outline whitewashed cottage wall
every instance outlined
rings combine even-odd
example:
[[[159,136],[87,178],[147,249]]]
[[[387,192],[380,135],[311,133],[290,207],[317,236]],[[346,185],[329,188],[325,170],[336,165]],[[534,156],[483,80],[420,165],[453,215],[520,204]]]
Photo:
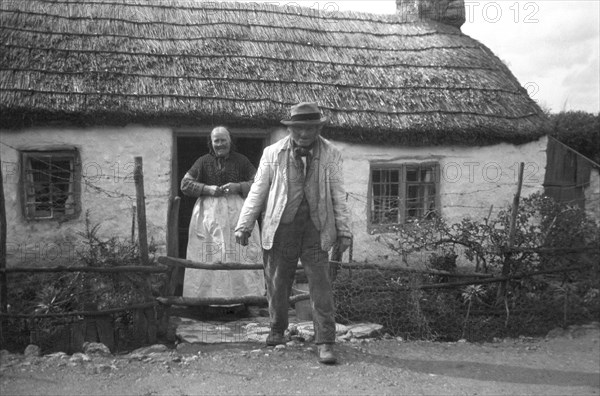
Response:
[[[7,260],[10,265],[18,265],[25,262],[29,265],[55,265],[72,260],[82,245],[76,234],[85,230],[85,213],[89,210],[92,224],[101,223],[100,235],[106,237],[130,238],[132,225],[132,206],[135,202],[135,185],[133,180],[134,156],[142,156],[143,162],[148,236],[153,238],[164,251],[167,208],[171,185],[172,130],[164,128],[153,128],[137,126],[129,126],[121,128],[88,128],[84,129],[68,128],[44,128],[14,131],[2,130],[1,135],[2,142],[0,146],[4,181],[7,221]],[[75,147],[79,152],[82,165],[81,204],[81,215],[76,219],[60,222],[49,220],[29,221],[24,218],[20,198],[20,172],[19,153],[11,147],[19,149],[46,149],[52,147]]]
[[[152,128],[137,126],[123,128],[53,129],[39,129],[23,131],[2,131],[1,151],[8,227],[7,249],[9,266],[25,262],[31,265],[47,265],[58,264],[76,256],[75,249],[82,249],[76,233],[84,230],[85,212],[89,209],[92,224],[101,223],[100,235],[129,238],[131,234],[132,206],[135,202],[135,188],[132,177],[134,156],[143,156],[148,233],[164,252],[167,208],[171,185],[172,130],[168,128]],[[332,141],[342,152],[344,160],[344,177],[351,214],[351,226],[355,236],[354,259],[360,261],[375,261],[394,257],[393,253],[382,244],[375,241],[376,235],[369,234],[367,224],[369,168],[371,162],[410,163],[438,161],[441,170],[440,199],[442,214],[449,222],[457,222],[464,216],[486,217],[492,204],[494,213],[510,205],[516,189],[518,165],[521,161],[526,163],[522,195],[526,196],[541,190],[545,171],[547,138],[539,140],[521,145],[502,144],[478,147],[464,146],[402,147],[387,145],[363,145]],[[79,151],[82,163],[82,212],[78,219],[61,223],[54,221],[28,221],[23,218],[20,200],[20,177],[18,152],[8,146],[24,149],[64,146],[76,147]],[[286,135],[283,129],[270,130],[271,143]]]
[[[585,205],[585,209],[590,218],[595,219],[596,222],[600,224],[600,171],[596,168],[592,168],[590,174],[590,184],[584,188]]]
[[[518,163],[525,162],[525,167],[522,197],[543,190],[542,184],[545,171],[547,138],[544,137],[536,141],[521,145],[501,144],[480,147],[458,146],[412,147],[402,147],[387,145],[359,145],[333,141],[342,150],[344,161],[344,176],[351,213],[351,226],[355,234],[354,259],[360,261],[366,260],[373,261],[389,258],[393,255],[383,244],[375,241],[376,235],[367,234],[367,212],[369,208],[367,200],[370,162],[430,162],[435,159],[439,164],[441,173],[440,192],[440,201],[442,216],[452,224],[467,216],[483,218],[487,216],[493,204],[493,215],[511,204],[517,187],[518,173]]]

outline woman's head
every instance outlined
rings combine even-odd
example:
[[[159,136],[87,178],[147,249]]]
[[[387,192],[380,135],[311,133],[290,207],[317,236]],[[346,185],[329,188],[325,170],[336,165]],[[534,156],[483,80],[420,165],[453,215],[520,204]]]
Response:
[[[232,146],[232,141],[231,136],[229,131],[226,127],[222,126],[217,126],[211,131],[210,138],[209,147],[214,155],[218,157],[226,157],[230,153]]]

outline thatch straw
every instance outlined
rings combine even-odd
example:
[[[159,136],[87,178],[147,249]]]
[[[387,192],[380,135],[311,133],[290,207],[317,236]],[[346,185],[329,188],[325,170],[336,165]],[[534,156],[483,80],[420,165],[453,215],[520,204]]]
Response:
[[[258,4],[191,2],[187,0],[151,1],[17,0],[0,2],[0,94],[1,128],[15,128],[52,123],[99,125],[146,123],[173,126],[225,123],[250,127],[278,125],[290,106],[300,100],[317,100],[331,120],[325,135],[349,141],[419,144],[521,142],[533,140],[544,133],[545,117],[505,65],[482,44],[461,33],[459,29],[433,22],[406,23],[394,15],[375,15],[347,12],[331,12]]]

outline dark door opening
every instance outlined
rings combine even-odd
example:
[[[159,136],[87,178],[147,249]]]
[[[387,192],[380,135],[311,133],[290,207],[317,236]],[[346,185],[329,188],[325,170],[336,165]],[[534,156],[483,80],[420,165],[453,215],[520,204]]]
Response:
[[[176,136],[176,154],[177,159],[176,174],[175,173],[177,189],[174,193],[181,198],[178,220],[179,222],[178,237],[179,258],[186,258],[186,254],[188,239],[188,229],[196,198],[184,196],[179,189],[180,181],[198,158],[208,153],[208,135],[202,135],[198,134],[193,136],[188,135]],[[267,139],[263,137],[234,137],[234,145],[236,151],[248,157],[252,164],[257,168]],[[176,290],[176,295],[181,295],[183,283]]]

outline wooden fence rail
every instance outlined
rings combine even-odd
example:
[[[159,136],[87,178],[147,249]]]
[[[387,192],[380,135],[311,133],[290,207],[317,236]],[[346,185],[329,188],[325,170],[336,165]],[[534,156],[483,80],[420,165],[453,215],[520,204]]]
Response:
[[[494,276],[490,274],[474,273],[456,273],[438,270],[427,270],[408,268],[397,265],[386,263],[341,262],[330,260],[329,263],[338,266],[343,269],[362,270],[370,270],[374,269],[383,270],[387,270],[410,273],[414,273],[461,278],[462,277],[489,278]],[[205,263],[166,256],[161,256],[156,260],[161,264],[168,266],[194,269],[217,270],[260,270],[264,268],[262,264],[221,263]],[[302,269],[300,263],[297,268]]]
[[[561,255],[581,253],[600,253],[600,247],[596,246],[585,246],[583,247],[560,247],[556,248],[538,247],[531,248],[525,247],[513,247],[504,249],[505,252],[524,253],[552,254],[557,254]]]
[[[434,275],[458,278],[489,278],[493,276],[492,274],[478,273],[471,272],[467,273],[451,272],[441,270],[409,268],[394,264],[384,263],[386,264],[376,263],[350,262],[329,261],[333,264],[339,265],[340,268],[354,270],[387,270],[407,273],[411,273],[427,275]]]
[[[169,267],[157,266],[128,266],[106,267],[72,266],[74,267],[60,266],[54,267],[22,267],[0,268],[0,273],[44,273],[67,272],[78,272],[101,273],[116,273],[133,272],[150,274],[151,273],[166,273],[169,271]]]
[[[76,311],[56,313],[38,314],[29,314],[7,313],[0,313],[0,317],[20,318],[27,319],[53,318],[75,316],[102,316],[134,310],[145,309],[156,307],[160,302],[155,301],[152,301],[144,303],[136,304],[124,307],[100,310],[96,310]]]
[[[261,306],[265,306],[269,305],[265,296],[254,296],[250,295],[246,296],[227,298],[205,297],[207,298],[185,297],[174,296],[166,297],[158,297],[157,300],[161,303],[167,305],[196,306],[217,305],[244,304]],[[310,299],[309,293],[302,293],[295,295],[289,297],[289,302],[292,306],[297,302]]]
[[[158,301],[165,305],[196,306],[243,304],[262,306],[268,305],[267,300],[265,296],[254,296],[252,295],[226,298],[222,297],[203,297],[201,298],[193,297],[171,296],[157,297]],[[205,263],[166,256],[161,256],[156,260],[161,264],[174,268],[181,268],[211,270],[263,270],[263,264],[245,264],[232,262],[230,263]],[[292,305],[299,301],[311,298],[307,292],[289,297],[289,303]],[[172,274],[177,273],[173,270]]]
[[[522,279],[542,275],[557,273],[562,273],[576,271],[590,268],[589,264],[587,265],[583,265],[556,269],[532,272],[492,278],[459,282],[438,283],[432,284],[423,284],[411,286],[399,287],[390,286],[386,287],[374,287],[362,288],[356,292],[371,292],[409,291],[417,289],[421,290],[434,289],[446,289],[457,288],[463,286],[504,282],[517,279]]]
[[[230,263],[204,263],[183,259],[166,256],[161,256],[156,260],[161,264],[176,267],[181,267],[193,269],[218,270],[252,270],[263,269],[263,264],[252,264]]]

